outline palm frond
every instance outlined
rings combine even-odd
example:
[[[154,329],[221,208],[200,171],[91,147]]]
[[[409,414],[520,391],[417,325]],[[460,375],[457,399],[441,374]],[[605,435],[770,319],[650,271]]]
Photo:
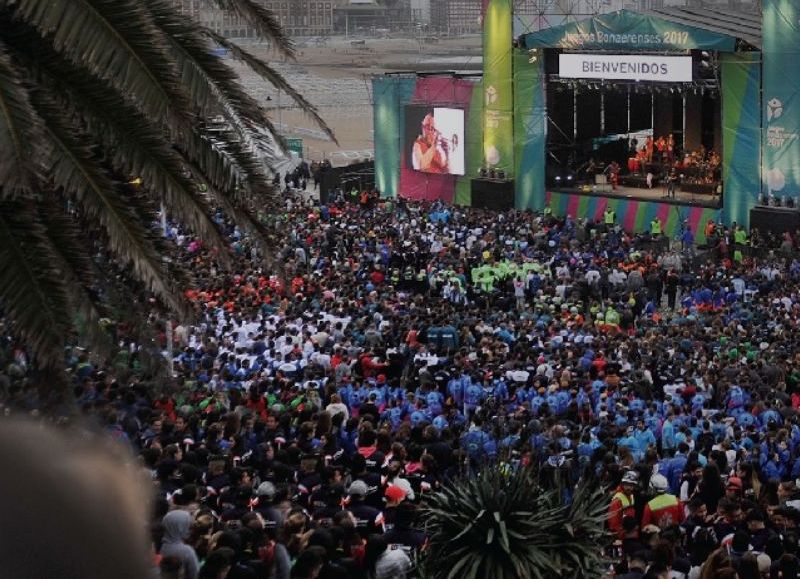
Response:
[[[206,28],[202,31],[210,38],[231,52],[234,58],[242,61],[257,74],[275,87],[286,93],[323,131],[333,142],[339,144],[332,130],[319,114],[315,106],[308,101],[295,89],[289,83],[279,72],[251,53],[219,34]]]
[[[103,312],[99,311],[100,300],[95,287],[96,280],[95,271],[89,252],[93,246],[78,227],[74,219],[65,212],[64,208],[59,206],[60,200],[50,191],[38,206],[38,215],[53,251],[53,265],[66,287],[67,296],[76,315],[83,318],[88,344],[94,352],[104,357],[110,355],[112,346],[109,335],[102,326]]]
[[[162,31],[170,43],[171,55],[176,61],[182,85],[187,91],[187,96],[198,106],[205,117],[228,113],[225,109],[234,108],[237,117],[256,125],[264,121],[266,114],[262,107],[243,89],[235,72],[216,56],[211,53],[208,39],[201,33],[199,27],[177,16],[173,5],[163,0],[145,0],[155,23]]]
[[[36,149],[42,146],[42,122],[31,105],[30,100],[29,88],[24,81],[20,70],[14,65],[10,53],[4,43],[0,42],[0,197],[31,196],[38,190],[43,168],[41,161],[46,155]]]
[[[182,91],[174,62],[170,59],[167,40],[152,20],[146,8],[137,0],[71,0],[67,2],[44,0],[0,0],[0,5],[9,8],[14,22],[7,23],[13,27],[15,23],[26,23],[35,28],[41,36],[47,39],[54,50],[109,83],[122,93],[130,95],[147,116],[163,124],[176,134],[188,121],[192,106]]]
[[[124,192],[122,183],[116,182],[109,177],[91,151],[90,145],[81,141],[74,127],[70,127],[50,103],[40,101],[33,104],[46,123],[46,131],[53,148],[51,173],[54,184],[63,188],[89,220],[97,224],[107,236],[109,249],[123,263],[131,267],[134,277],[142,282],[167,305],[179,312],[188,313],[187,305],[181,295],[169,283],[165,269],[154,245],[154,236],[142,223],[147,221],[142,219],[143,208],[135,192],[130,188]]]
[[[255,30],[256,34],[262,39],[270,41],[279,52],[291,58],[295,57],[295,50],[293,42],[283,29],[274,13],[252,0],[215,0],[216,4],[222,9],[236,14]]]
[[[0,293],[5,313],[13,323],[13,331],[19,335],[29,347],[39,365],[46,368],[57,368],[63,364],[65,337],[71,326],[71,309],[64,280],[52,266],[57,260],[44,228],[38,218],[35,204],[31,201],[15,201],[8,200],[0,202]]]

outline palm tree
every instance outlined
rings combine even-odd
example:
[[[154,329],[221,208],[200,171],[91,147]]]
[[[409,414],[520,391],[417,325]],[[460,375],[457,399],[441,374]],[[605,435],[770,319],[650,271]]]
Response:
[[[170,0],[0,0],[0,308],[41,368],[63,366],[63,348],[79,314],[87,323],[91,345],[100,347],[104,337],[99,323],[110,296],[146,290],[163,306],[186,316],[190,311],[176,280],[186,273],[162,259],[162,246],[153,224],[159,205],[216,251],[222,264],[228,263],[229,248],[212,216],[217,208],[254,233],[268,248],[269,238],[253,217],[253,207],[272,209],[279,198],[268,182],[269,164],[282,156],[282,143],[265,111],[242,89],[233,70],[211,51],[219,44],[289,96],[331,134],[312,106],[266,63],[215,32],[181,16]],[[271,13],[252,0],[215,0],[219,6],[239,15],[281,54],[292,58],[294,48]],[[222,116],[222,130],[211,122]]]
[[[590,482],[579,482],[570,502],[564,502],[561,491],[545,489],[531,469],[520,469],[513,471],[497,466],[489,466],[472,475],[455,481],[430,498],[420,517],[430,542],[418,560],[421,576],[427,579],[501,579],[553,577],[577,579],[602,576],[603,570],[602,550],[606,539],[605,523],[608,501],[601,489]]]

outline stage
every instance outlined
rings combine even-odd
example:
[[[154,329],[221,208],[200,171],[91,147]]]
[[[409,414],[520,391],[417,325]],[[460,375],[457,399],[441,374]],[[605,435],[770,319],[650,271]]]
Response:
[[[618,198],[635,201],[654,201],[671,204],[687,206],[696,206],[710,208],[718,208],[721,200],[716,196],[686,192],[677,189],[674,200],[666,198],[667,190],[665,186],[660,186],[649,189],[619,185],[615,191],[611,189],[611,185],[597,185],[595,190],[586,190],[581,185],[573,187],[549,187],[554,192],[571,195],[600,196],[612,198]]]

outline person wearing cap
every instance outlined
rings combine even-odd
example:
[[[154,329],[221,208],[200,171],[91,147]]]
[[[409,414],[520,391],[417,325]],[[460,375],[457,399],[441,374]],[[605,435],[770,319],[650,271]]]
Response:
[[[731,500],[740,500],[742,497],[742,493],[743,485],[741,479],[735,476],[732,476],[728,478],[726,485],[725,497]]]
[[[396,523],[398,508],[408,497],[407,491],[400,486],[390,483],[386,488],[384,492],[385,501],[385,505],[383,509],[385,528],[388,531],[392,530]]]
[[[360,480],[354,480],[348,489],[348,499],[346,508],[353,516],[355,520],[356,531],[365,539],[372,534],[382,534],[384,531],[384,515],[380,510],[365,503],[365,498],[368,491],[367,484]]]
[[[264,481],[257,487],[255,500],[251,501],[251,508],[254,512],[258,512],[263,519],[265,528],[276,530],[281,528],[284,522],[284,518],[280,510],[276,508],[274,503],[277,492],[275,485],[269,481]]]
[[[622,540],[625,536],[623,525],[623,518],[635,516],[634,494],[639,484],[639,477],[637,471],[629,470],[623,476],[619,486],[613,495],[609,506],[608,517],[608,525],[611,532],[618,540]]]
[[[654,474],[650,480],[650,489],[655,495],[645,506],[642,518],[642,526],[644,527],[650,524],[654,524],[663,530],[675,526],[680,525],[684,519],[684,510],[677,497],[669,493],[669,484],[666,478],[660,474]]]

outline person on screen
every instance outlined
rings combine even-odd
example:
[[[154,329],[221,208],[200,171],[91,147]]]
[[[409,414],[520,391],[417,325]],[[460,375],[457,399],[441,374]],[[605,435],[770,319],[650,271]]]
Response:
[[[446,174],[450,173],[449,162],[449,143],[436,128],[433,114],[429,113],[424,118],[422,122],[422,133],[414,142],[412,153],[412,165],[415,170],[431,173]]]

